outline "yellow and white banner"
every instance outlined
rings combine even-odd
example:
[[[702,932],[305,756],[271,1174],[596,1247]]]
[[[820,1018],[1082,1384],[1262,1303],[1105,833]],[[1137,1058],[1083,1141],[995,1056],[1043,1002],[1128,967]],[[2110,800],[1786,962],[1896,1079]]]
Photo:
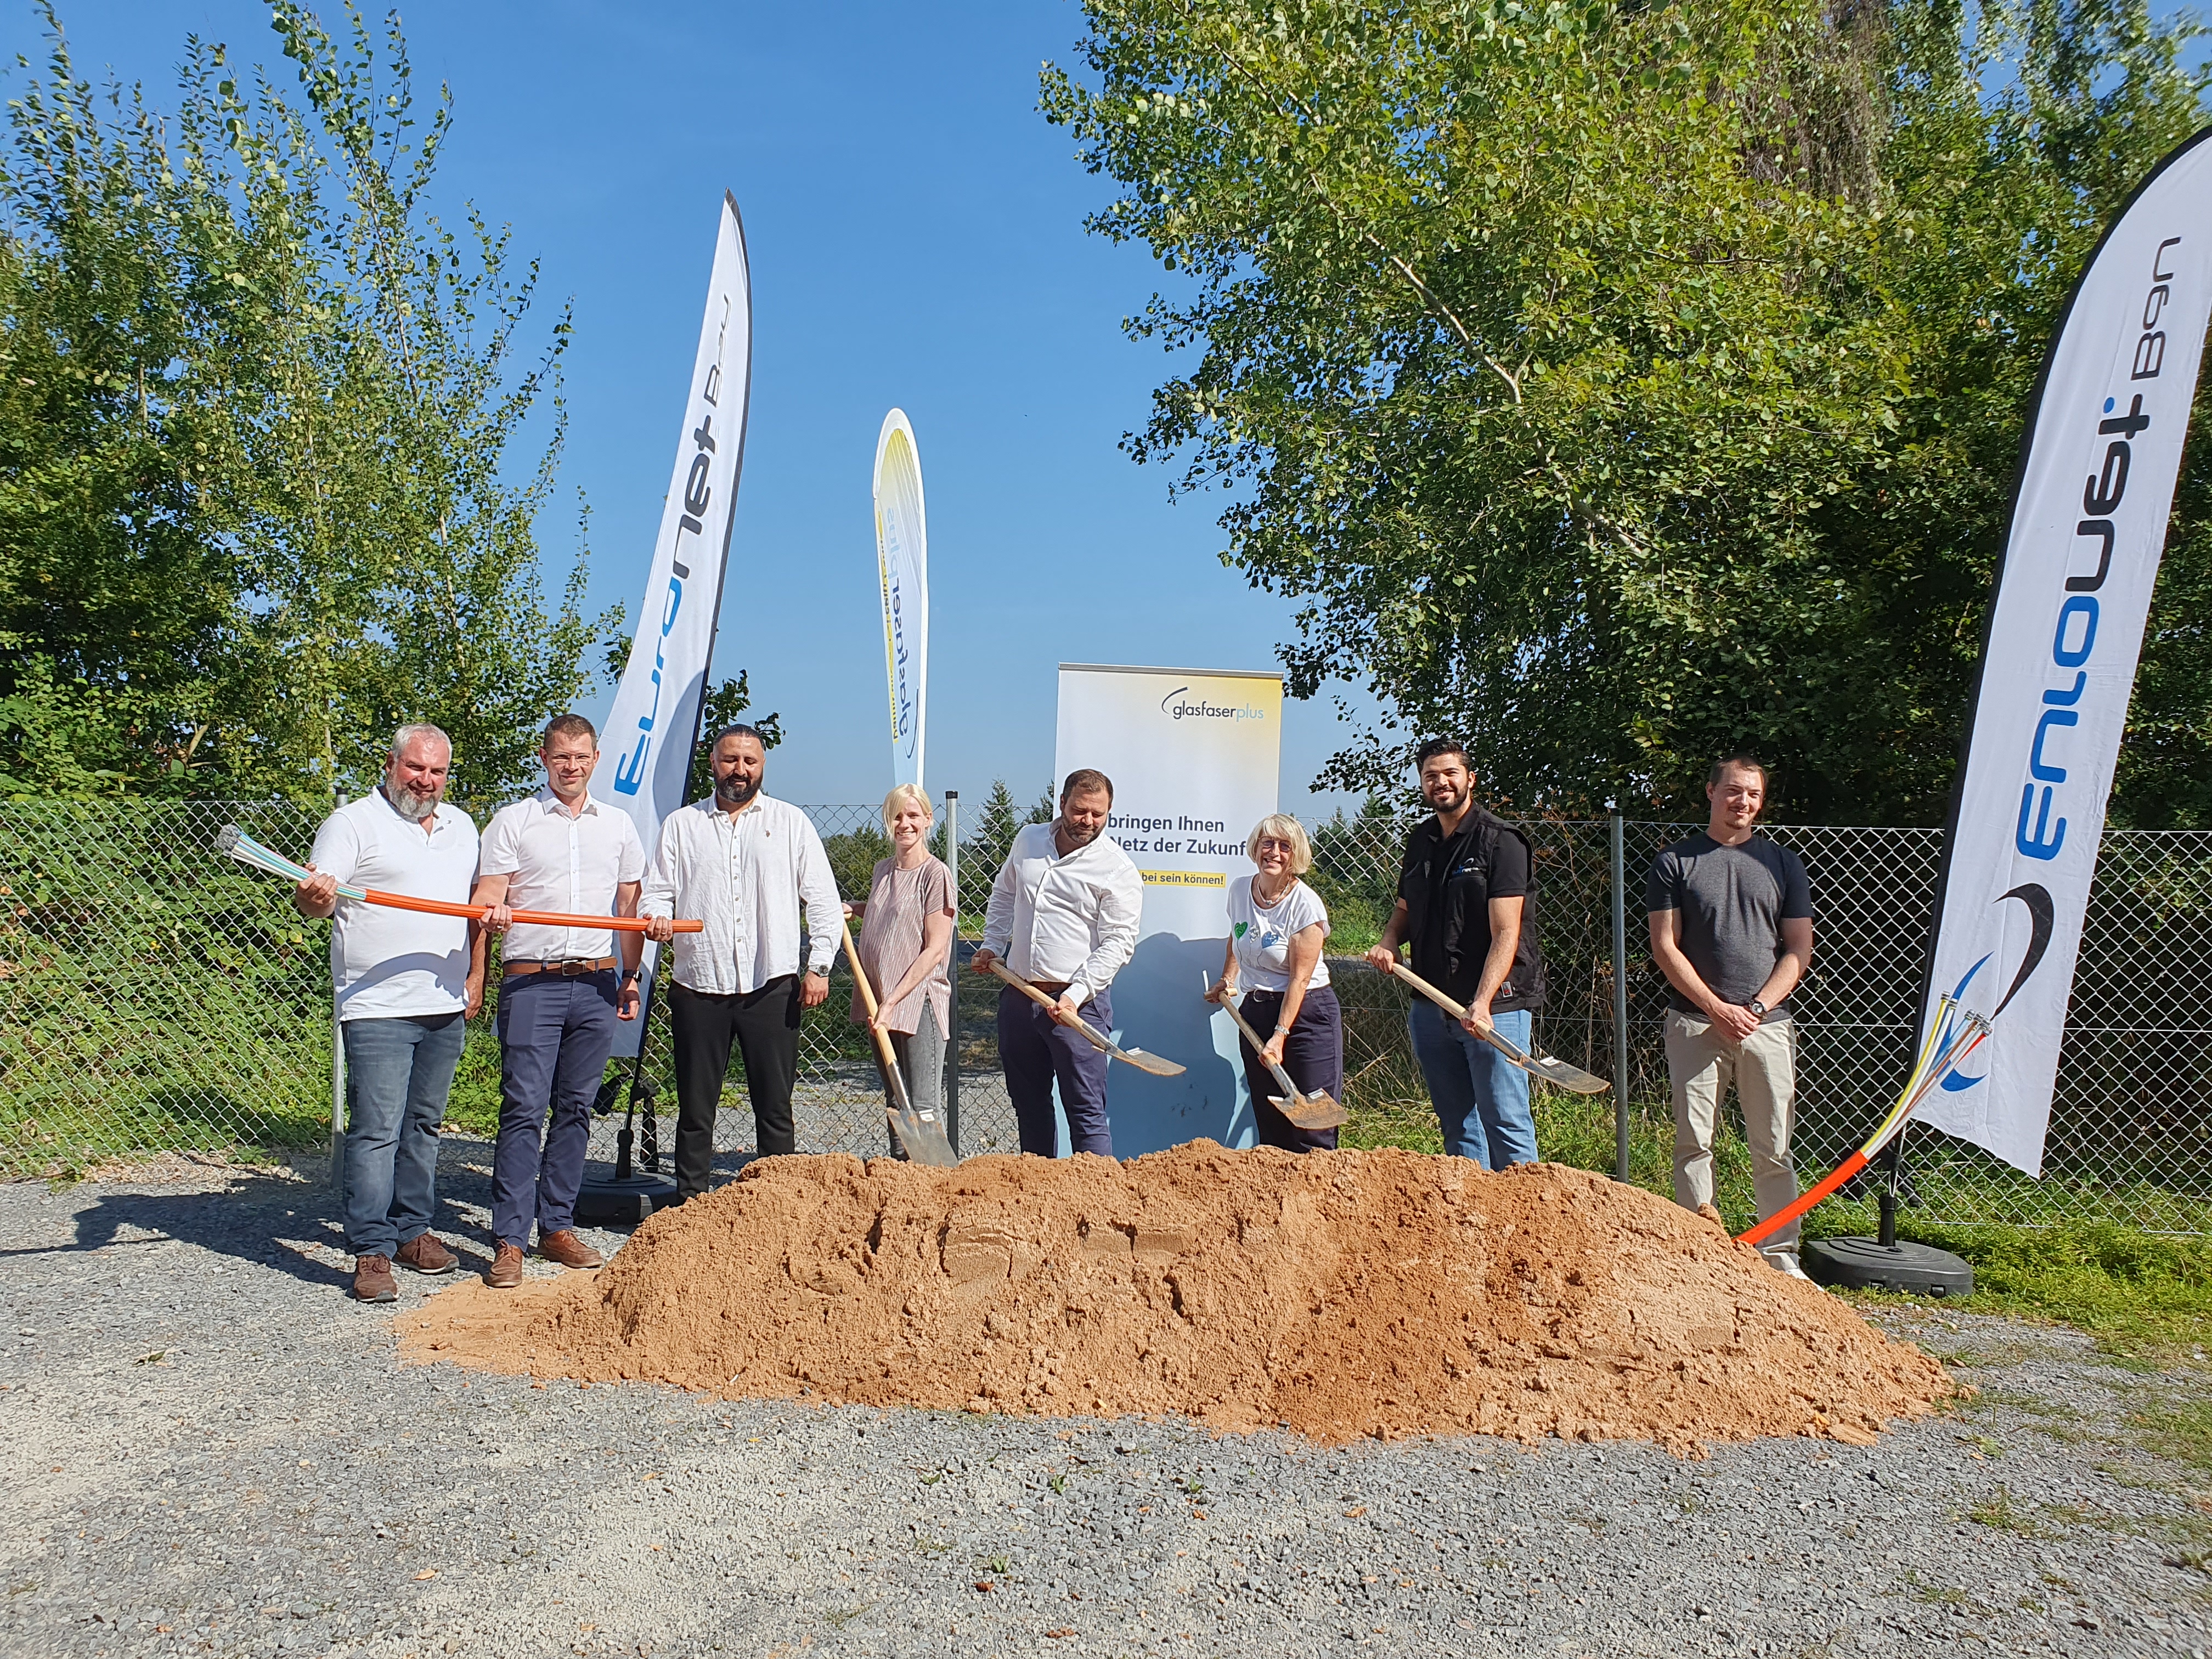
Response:
[[[1115,1023],[1139,1045],[1188,1066],[1184,1077],[1159,1079],[1118,1065],[1110,1073],[1109,1110],[1117,1155],[1129,1157],[1205,1135],[1231,1146],[1251,1139],[1233,1031],[1200,997],[1220,969],[1227,936],[1227,884],[1252,869],[1244,846],[1256,821],[1277,810],[1283,689],[1277,673],[1062,664],[1060,672],[1054,791],[1070,771],[1088,766],[1107,774],[1115,788],[1109,832],[1129,854],[1145,877],[1143,914],[1137,953],[1112,987]]]
[[[887,683],[895,783],[923,785],[928,635],[926,512],[917,446],[910,422],[902,410],[892,409],[880,428],[874,471],[875,523],[885,635]]]

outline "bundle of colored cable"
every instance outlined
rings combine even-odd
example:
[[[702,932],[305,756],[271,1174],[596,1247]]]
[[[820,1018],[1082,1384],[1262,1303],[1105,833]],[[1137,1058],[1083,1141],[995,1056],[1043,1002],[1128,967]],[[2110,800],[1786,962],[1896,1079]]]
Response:
[[[216,849],[252,866],[298,883],[308,880],[315,872],[270,848],[235,825],[226,826],[216,838]],[[335,889],[338,898],[410,911],[478,920],[492,907],[428,899],[341,884]],[[638,918],[606,915],[586,915],[516,909],[510,912],[513,923],[552,927],[643,932],[647,923]],[[672,925],[675,933],[696,933],[703,930],[702,921],[678,919]]]
[[[1863,1170],[1905,1126],[1914,1112],[1948,1073],[1990,1036],[1990,1022],[1947,996],[1939,1000],[1937,1014],[1899,1100],[1860,1149],[1850,1155],[1833,1172],[1790,1206],[1738,1237],[1738,1241],[1754,1245],[1798,1218]]]

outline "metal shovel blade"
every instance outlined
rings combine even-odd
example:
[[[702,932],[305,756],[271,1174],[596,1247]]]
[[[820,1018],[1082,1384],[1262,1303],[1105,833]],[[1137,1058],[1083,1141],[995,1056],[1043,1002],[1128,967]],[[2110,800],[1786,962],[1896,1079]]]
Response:
[[[886,1108],[887,1116],[910,1161],[929,1166],[948,1168],[957,1166],[960,1160],[950,1144],[943,1125],[933,1112],[926,1114],[908,1105],[903,1109]]]
[[[1311,1094],[1291,1100],[1278,1097],[1269,1097],[1271,1103],[1294,1127],[1305,1131],[1320,1131],[1338,1127],[1348,1122],[1348,1111],[1325,1091],[1316,1091]]]
[[[1139,1048],[1133,1049],[1121,1048],[1109,1042],[1107,1052],[1112,1056],[1121,1060],[1142,1071],[1156,1076],[1170,1077],[1184,1074],[1188,1067]]]
[[[1574,1093],[1591,1095],[1608,1091],[1610,1083],[1591,1073],[1554,1057],[1525,1054],[1509,1041],[1492,1031],[1482,1033],[1486,1041],[1513,1063],[1535,1077]]]

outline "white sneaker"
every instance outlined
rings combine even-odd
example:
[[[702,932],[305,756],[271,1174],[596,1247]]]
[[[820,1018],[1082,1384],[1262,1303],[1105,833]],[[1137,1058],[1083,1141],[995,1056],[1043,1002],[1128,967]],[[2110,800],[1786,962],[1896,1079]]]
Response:
[[[1802,1267],[1797,1252],[1793,1249],[1772,1251],[1765,1255],[1769,1265],[1787,1277],[1809,1283],[1814,1282]]]

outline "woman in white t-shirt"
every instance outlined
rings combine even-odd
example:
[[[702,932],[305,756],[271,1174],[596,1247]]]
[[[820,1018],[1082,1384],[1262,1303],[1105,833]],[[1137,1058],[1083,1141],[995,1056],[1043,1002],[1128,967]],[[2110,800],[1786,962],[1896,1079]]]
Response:
[[[1340,1097],[1342,1086],[1342,1018],[1322,953],[1330,927],[1323,902],[1300,878],[1312,866],[1311,848],[1306,833],[1294,817],[1277,813],[1261,819],[1248,837],[1247,849],[1257,872],[1231,883],[1227,901],[1231,935],[1221,981],[1206,996],[1217,1003],[1249,984],[1240,1011],[1265,1044],[1260,1052],[1239,1039],[1261,1144],[1299,1152],[1336,1148],[1337,1130],[1306,1131],[1296,1127],[1268,1103],[1282,1091],[1267,1062],[1280,1064],[1303,1094],[1320,1091]]]

